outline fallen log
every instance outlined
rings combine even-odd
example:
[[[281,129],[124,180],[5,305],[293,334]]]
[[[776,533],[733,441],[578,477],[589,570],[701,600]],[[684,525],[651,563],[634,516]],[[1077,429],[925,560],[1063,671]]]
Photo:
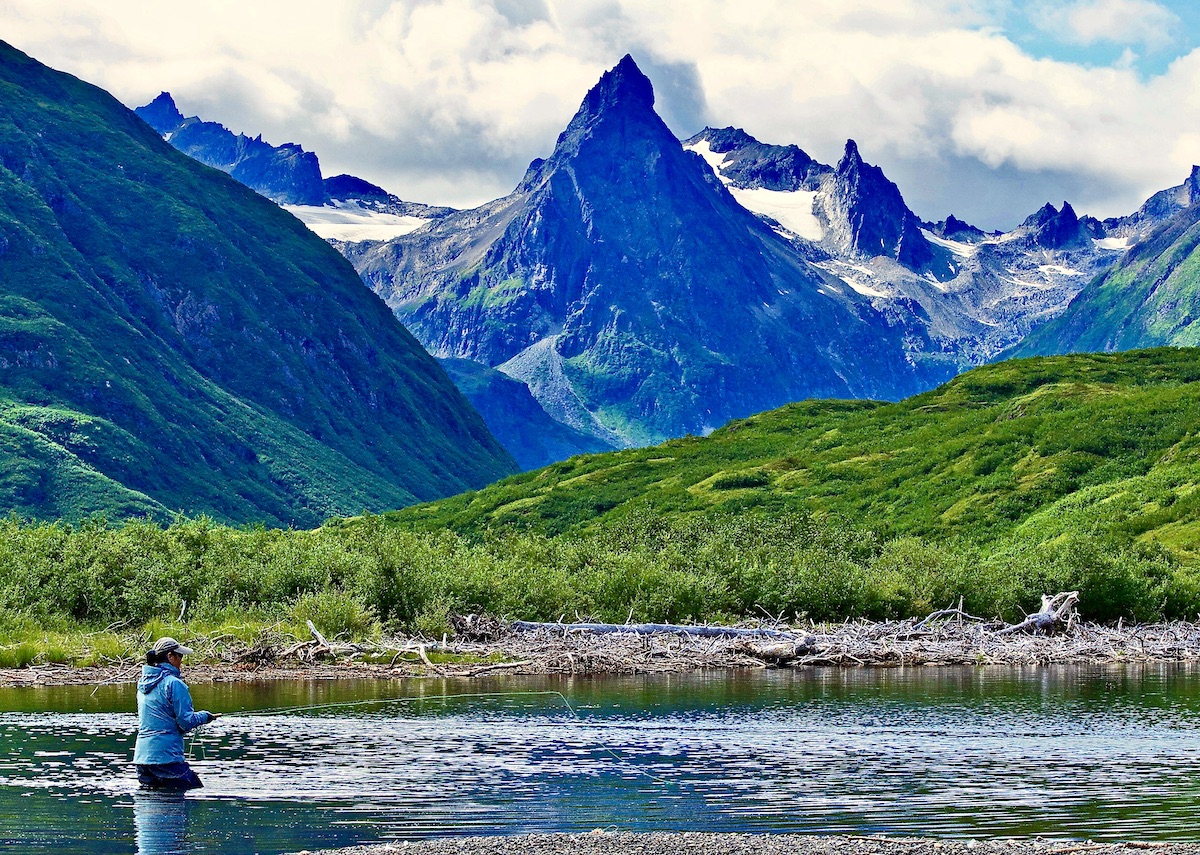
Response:
[[[1062,592],[1052,596],[1042,595],[1042,605],[1039,611],[1027,616],[1024,621],[1004,628],[996,632],[997,637],[1023,631],[1031,631],[1041,634],[1052,634],[1063,622],[1069,627],[1075,618],[1075,605],[1080,597],[1078,591]]]
[[[514,631],[527,632],[548,631],[565,635],[572,633],[601,634],[614,634],[619,633],[641,635],[675,634],[707,638],[774,638],[799,640],[803,637],[794,632],[762,628],[730,627],[698,625],[656,624],[565,623],[545,623],[521,621],[513,621],[510,626]]]

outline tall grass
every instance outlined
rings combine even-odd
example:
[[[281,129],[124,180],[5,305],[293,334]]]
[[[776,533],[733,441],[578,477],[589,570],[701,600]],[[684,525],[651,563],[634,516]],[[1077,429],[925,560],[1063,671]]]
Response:
[[[550,620],[578,615],[604,620],[703,621],[770,615],[792,620],[884,619],[924,614],[960,600],[975,614],[1016,618],[1037,606],[1041,593],[1079,589],[1084,616],[1102,620],[1124,617],[1141,620],[1193,616],[1200,610],[1200,573],[1161,550],[1076,533],[1045,544],[1014,543],[985,554],[977,546],[907,537],[887,541],[838,521],[791,513],[771,516],[718,514],[665,518],[648,509],[623,516],[598,532],[552,537],[531,533],[507,533],[471,540],[453,534],[408,532],[375,515],[306,532],[224,527],[202,518],[163,525],[137,521],[115,526],[98,519],[81,525],[0,520],[0,659],[24,659],[20,646],[4,647],[4,629],[24,641],[32,627],[148,627],[160,635],[184,624],[218,627],[234,635],[274,621],[303,633],[308,618],[330,636],[365,637],[384,629],[441,634],[451,613],[484,611],[515,618]]]

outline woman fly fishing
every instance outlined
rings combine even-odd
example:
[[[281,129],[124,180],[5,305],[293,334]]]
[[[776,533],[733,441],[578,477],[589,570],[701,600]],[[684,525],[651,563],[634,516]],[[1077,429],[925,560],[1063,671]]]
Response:
[[[221,714],[194,710],[189,689],[181,677],[182,656],[195,652],[169,637],[159,639],[147,653],[142,675],[137,685],[139,728],[135,746],[134,762],[141,785],[147,788],[183,791],[204,786],[184,758],[183,734],[214,720]]]

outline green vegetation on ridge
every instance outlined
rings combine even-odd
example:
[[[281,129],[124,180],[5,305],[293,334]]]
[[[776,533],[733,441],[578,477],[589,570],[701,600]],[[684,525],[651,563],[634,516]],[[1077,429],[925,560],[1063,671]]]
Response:
[[[358,278],[345,259],[288,213],[230,178],[178,152],[111,96],[70,76],[52,71],[0,41],[0,507],[31,517],[79,519],[100,511],[116,518],[142,513],[168,520],[173,512],[279,525],[317,525],[329,515],[392,508],[478,486],[516,468],[443,372]]]
[[[922,615],[960,600],[972,613],[1016,619],[1037,606],[1041,593],[1079,589],[1083,614],[1095,620],[1196,618],[1200,604],[1200,350],[1161,350],[1023,360],[979,368],[933,391],[896,404],[835,401],[801,403],[730,424],[710,437],[678,440],[658,447],[578,458],[462,496],[382,515],[335,519],[312,531],[231,528],[200,520],[125,525],[0,522],[0,650],[18,646],[32,627],[138,627],[173,620],[187,601],[184,633],[227,624],[303,626],[297,615],[309,615],[329,634],[369,634],[386,627],[441,635],[451,613],[487,611],[508,617],[551,620],[575,614],[609,620],[697,621],[776,616],[817,621]]]
[[[959,539],[985,546],[1034,537],[1048,539],[1074,529],[1161,541],[1183,557],[1200,551],[1200,532],[1189,528],[1200,500],[1200,383],[1200,350],[1161,350],[1020,360],[980,367],[932,391],[892,404],[858,401],[805,401],[731,423],[706,438],[690,437],[647,448],[577,458],[504,480],[485,489],[388,514],[397,525],[426,530],[450,529],[468,534],[515,529],[551,534],[600,529],[634,509],[649,507],[667,517],[715,511],[770,514],[788,511],[839,517],[885,538],[908,535],[936,540]]]

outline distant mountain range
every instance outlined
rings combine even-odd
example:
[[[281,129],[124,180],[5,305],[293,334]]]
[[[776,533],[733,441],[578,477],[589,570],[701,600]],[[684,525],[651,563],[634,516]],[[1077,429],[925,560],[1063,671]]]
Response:
[[[1163,345],[1200,347],[1200,204],[1200,169],[1194,168],[1185,184],[1156,194],[1130,220],[1138,227],[1151,227],[1108,271],[1087,284],[1059,317],[1038,328],[1015,347],[1009,355],[1018,356],[1089,351],[1111,351]]]
[[[921,328],[887,317],[856,292],[807,261],[797,247],[736,201],[702,160],[685,151],[653,109],[652,85],[628,56],[589,92],[548,159],[535,161],[513,194],[476,210],[452,213],[419,230],[384,243],[343,247],[362,275],[433,354],[477,360],[525,382],[544,409],[556,420],[615,445],[644,444],[688,433],[705,433],[739,416],[805,397],[901,397],[950,376],[945,362],[919,359]]]
[[[324,238],[349,240],[382,239],[410,231],[453,209],[406,202],[363,179],[345,174],[323,179],[317,155],[291,142],[275,146],[261,139],[234,133],[218,123],[183,116],[169,93],[164,92],[148,104],[133,110],[177,149],[209,166],[225,171],[240,182],[297,214]]]
[[[222,174],[182,155],[108,94],[0,43],[0,509],[23,516],[77,519],[102,511],[110,516],[206,514],[227,522],[314,526],[331,515],[383,510],[480,486],[515,471],[516,465],[438,365],[362,282],[342,256],[274,204]],[[269,161],[252,142],[235,146],[249,161]],[[289,156],[299,169],[309,161],[296,150]],[[255,165],[242,175],[277,174]]]
[[[1198,177],[1156,194],[1132,215],[1103,221],[1048,203],[1010,232],[991,234],[953,217],[925,222],[906,206],[901,191],[849,141],[837,165],[821,164],[796,145],[766,145],[737,128],[706,129],[681,143],[654,114],[652,85],[627,55],[588,95],[548,159],[534,161],[514,193],[471,211],[409,207],[404,222],[385,222],[403,202],[360,180],[320,204],[289,208],[341,250],[428,350],[445,360],[461,360],[451,372],[499,434],[498,414],[513,405],[493,398],[505,385],[478,382],[485,368],[523,382],[546,416],[569,430],[555,451],[507,445],[528,466],[568,453],[574,435],[578,451],[643,444],[682,434],[707,432],[730,419],[810,396],[898,398],[1003,355],[1193,343],[1190,253]]]

